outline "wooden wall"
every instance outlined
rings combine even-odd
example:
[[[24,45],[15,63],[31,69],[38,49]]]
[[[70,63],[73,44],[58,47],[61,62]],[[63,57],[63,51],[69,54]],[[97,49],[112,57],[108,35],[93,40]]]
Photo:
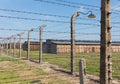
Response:
[[[76,45],[75,49],[76,53],[87,53],[96,52],[100,52],[100,46],[98,45]],[[57,53],[70,53],[71,50],[70,49],[71,46],[69,45],[57,45]]]
[[[75,49],[76,51],[76,53],[99,53],[100,51],[100,46],[98,45],[76,45]],[[70,53],[70,45],[57,45],[57,52],[55,53]],[[112,52],[120,52],[120,46],[116,45],[113,45],[112,48]]]
[[[68,44],[61,44],[47,43],[49,44],[43,43],[43,52],[46,53],[63,54],[61,53],[69,53],[71,52],[70,48],[71,50],[71,46]],[[75,51],[76,49],[76,53],[99,53],[100,51],[100,45],[98,44],[94,45],[96,44],[84,44],[80,45],[76,45]],[[39,51],[39,44],[31,44],[30,46],[30,50],[33,51]],[[120,52],[120,45],[112,45],[112,52]],[[27,44],[25,44],[24,46],[23,44],[23,49],[26,50],[27,50]]]

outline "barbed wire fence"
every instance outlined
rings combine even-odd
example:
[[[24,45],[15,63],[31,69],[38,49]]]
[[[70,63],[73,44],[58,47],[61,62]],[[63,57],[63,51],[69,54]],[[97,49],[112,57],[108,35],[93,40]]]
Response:
[[[4,9],[0,8],[0,11],[5,11],[15,13],[21,13],[38,15],[54,17],[58,18],[67,19],[68,20],[58,20],[40,19],[30,18],[24,17],[12,16],[0,15],[1,18],[12,19],[36,21],[48,22],[54,25],[51,26],[47,25],[47,27],[42,31],[43,35],[42,37],[43,43],[42,45],[43,49],[43,54],[42,58],[43,62],[48,62],[52,64],[56,65],[68,71],[70,71],[70,64],[71,66],[70,59],[70,33],[71,35],[70,28],[70,20],[69,22],[68,19],[72,18],[69,16],[65,16],[48,14],[37,13],[26,11],[13,10],[9,9]],[[100,46],[99,48],[100,34],[100,21],[99,19],[89,20],[91,19],[81,18],[77,18],[77,20],[75,24],[76,26],[76,31],[75,35],[76,37],[76,41],[78,41],[78,44],[76,44],[76,53],[77,51],[76,58],[76,74],[78,74],[79,68],[79,62],[81,58],[85,58],[86,60],[87,73],[93,75],[97,75],[95,79],[98,80],[99,80],[99,74],[100,68],[99,70],[100,62],[100,56],[99,52]],[[113,43],[115,43],[112,48],[113,56],[112,60],[113,62],[113,78],[116,79],[120,80],[120,72],[119,74],[120,66],[120,61],[119,57],[120,47],[120,43],[119,24],[120,22],[115,20],[114,18],[117,17],[120,13],[120,11],[119,11],[112,9],[112,18],[113,18],[111,22],[112,26],[112,39]],[[1,45],[1,53],[4,52],[8,55],[10,55],[14,57],[19,57],[19,39],[17,35],[15,42],[13,37],[7,36],[9,37],[0,37],[0,39],[2,39],[0,43]],[[35,30],[33,31],[31,31],[30,38],[30,52],[29,60],[36,62],[39,62],[40,46],[40,44],[39,39],[40,41],[39,34],[39,28],[35,28]],[[0,28],[0,31],[7,31],[11,32],[16,31],[20,33],[21,32],[26,32],[24,33],[25,39],[24,37],[20,38],[22,39],[22,54],[21,56],[27,59],[28,47],[28,36],[27,38],[28,32],[29,30],[16,29],[10,28]],[[79,4],[78,5],[81,3],[67,2],[69,1],[59,0],[55,0],[60,2],[54,2],[46,0],[36,0],[34,1],[38,1],[46,3],[60,5],[75,8],[79,8],[79,7],[75,5]],[[94,10],[100,12],[100,8],[101,7],[83,4],[82,5],[86,6],[85,9],[89,10]],[[53,27],[57,27],[56,26],[59,28],[52,30]],[[55,26],[54,23],[58,23],[59,24]],[[47,30],[46,28],[51,28],[51,30]],[[82,22],[78,21],[80,20],[84,20]],[[68,26],[64,27],[62,26],[66,25]],[[93,79],[91,78],[88,76],[89,79]],[[84,42],[80,44],[79,42]],[[63,27],[61,29],[60,25],[61,26]],[[94,43],[96,44],[90,42],[96,42]],[[84,40],[81,39],[84,38]],[[86,22],[89,21],[91,22]],[[83,31],[78,31],[81,30]],[[87,42],[86,44],[84,43]],[[7,45],[8,43],[8,47]]]

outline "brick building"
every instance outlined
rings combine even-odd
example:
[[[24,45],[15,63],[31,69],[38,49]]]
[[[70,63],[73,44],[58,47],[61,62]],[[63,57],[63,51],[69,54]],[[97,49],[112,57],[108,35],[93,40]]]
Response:
[[[70,49],[71,45],[70,47],[70,40],[56,40],[48,39],[44,45],[45,45],[44,51],[47,53],[57,53],[55,54],[62,53],[70,53],[71,50]],[[78,40],[76,41],[76,45],[75,49],[76,53],[87,53],[100,52],[100,41],[96,41],[84,40]],[[120,52],[120,42],[118,41],[114,42],[116,41],[112,42],[112,52]]]
[[[30,50],[33,51],[38,51],[39,49],[39,42],[34,41],[30,41]],[[22,46],[23,50],[27,51],[28,46],[28,42],[26,41],[25,41]]]

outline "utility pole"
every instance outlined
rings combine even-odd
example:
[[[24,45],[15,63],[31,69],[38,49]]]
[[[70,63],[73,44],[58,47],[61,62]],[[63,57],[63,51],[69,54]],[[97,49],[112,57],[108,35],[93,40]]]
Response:
[[[4,53],[6,54],[7,49],[6,46],[6,39],[4,39]]]
[[[8,42],[9,38],[7,38],[6,40],[6,44],[7,56],[8,54]]]
[[[3,39],[3,52],[4,54],[5,46],[5,41]]]
[[[80,77],[79,75],[80,79],[80,84],[87,84],[87,79],[86,74],[87,76],[86,69],[86,62],[84,58],[82,58],[79,63],[79,71]]]
[[[27,59],[29,60],[30,48],[30,31],[28,31],[28,41],[27,45],[28,43],[27,47],[28,45],[27,50]]]
[[[75,75],[75,71],[76,71],[75,66],[76,64],[75,63],[77,62],[75,61],[76,60],[76,51],[75,51],[75,28],[74,28],[75,24],[74,23],[75,22],[75,18],[78,17],[80,14],[86,15],[89,14],[88,16],[88,18],[96,18],[96,16],[92,13],[92,11],[89,11],[87,13],[83,13],[83,12],[77,12],[73,14],[71,18],[71,74]],[[90,13],[90,14],[89,14]]]
[[[22,46],[22,42],[21,37],[23,33],[24,35],[24,32],[23,32],[19,34],[18,33],[19,39],[19,58],[21,58],[21,52]]]
[[[16,48],[16,35],[14,35],[14,41],[13,52],[13,56],[15,56],[16,50],[15,52]]]
[[[3,40],[1,40],[1,55],[3,52]]]
[[[39,63],[42,63],[42,54],[43,56],[42,52],[43,54],[42,43],[42,31],[45,26],[46,28],[46,25],[44,24],[42,25],[41,25],[39,29],[40,32],[39,37],[40,37],[39,41],[40,39],[39,43],[40,41],[39,45],[40,43],[39,50]]]
[[[2,52],[1,49],[2,51],[1,45],[1,41],[0,43],[0,57],[2,53]]]
[[[10,37],[9,42],[9,54],[11,54],[11,41],[12,37]]]
[[[28,31],[28,42],[27,55],[27,59],[29,59],[30,53],[30,32],[33,31],[33,27],[32,29]]]
[[[5,48],[5,43],[4,38],[2,41],[3,45],[2,43],[3,49],[3,53]]]
[[[75,75],[75,70],[76,72],[75,65],[75,55],[76,57],[75,52],[75,33],[74,22],[76,17],[80,15],[79,14],[81,13],[77,12],[73,14],[71,18],[71,74]]]
[[[111,14],[110,9],[110,0],[101,0],[101,41],[100,48],[101,46],[100,51],[100,84],[112,84],[112,67],[111,63],[112,65],[111,61],[112,57],[111,59],[112,55],[111,50],[111,33],[110,18],[110,12]]]
[[[14,40],[13,42],[14,36],[13,34],[11,37],[11,53],[12,51],[11,55],[13,56],[14,44]]]
[[[2,41],[1,39],[0,46],[0,50],[1,48],[0,55],[2,55]]]

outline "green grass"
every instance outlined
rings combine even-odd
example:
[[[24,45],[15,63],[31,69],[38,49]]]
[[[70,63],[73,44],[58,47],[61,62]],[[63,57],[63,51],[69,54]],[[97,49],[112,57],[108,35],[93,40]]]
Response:
[[[0,72],[0,84],[9,84],[13,82],[18,82],[16,81],[20,80],[19,83],[24,84],[26,84],[27,79],[26,81],[21,81],[23,80],[25,79],[23,79],[19,76],[19,72],[18,74],[16,70],[18,70],[22,68],[22,69],[27,68],[25,63],[18,60],[14,59],[8,57],[0,56],[0,64],[4,62],[10,62],[6,64],[8,65],[0,66],[0,70],[3,70],[1,71]],[[7,68],[4,68],[5,67]]]
[[[87,69],[87,73],[97,75],[99,75],[100,67],[100,54],[98,53],[83,53],[79,54],[76,54],[76,68],[78,72],[79,66],[79,62],[81,58],[84,58],[86,61]],[[44,62],[48,62],[52,64],[57,65],[62,68],[69,70],[70,70],[70,54],[50,54],[44,53],[43,56],[43,60]],[[112,62],[113,66],[112,64],[113,74],[113,78],[118,78],[120,81],[120,54],[118,53],[112,53]],[[39,55],[39,52],[37,51],[31,51],[30,56],[31,59],[38,59]],[[24,50],[24,52],[22,54],[26,52]]]
[[[100,69],[100,57],[99,53],[87,53],[89,54],[85,53],[83,54],[76,54],[76,68],[78,72],[79,68],[79,62],[81,58],[84,58],[86,61],[86,66],[87,64],[86,69],[87,67],[87,73],[95,75],[99,75]],[[70,70],[70,54],[44,54],[43,57],[43,61],[48,62],[52,64],[58,65],[60,67],[65,69]],[[113,78],[116,78],[120,80],[120,57],[119,53],[113,53],[112,56],[112,60],[113,66],[112,64],[113,74]]]
[[[38,84],[46,84],[47,81],[47,84],[71,84],[67,81],[65,81],[54,77],[54,75],[52,78],[52,76],[45,72],[41,69],[37,67],[32,67],[28,65],[24,62],[22,62],[19,60],[8,57],[2,56],[0,56],[0,84],[32,84],[33,81],[38,81],[42,82]],[[49,76],[50,76],[50,78],[46,77]]]
[[[79,66],[79,62],[81,58],[87,59],[86,60],[87,70],[88,73],[92,74],[99,75],[99,55],[95,53],[92,53],[88,54],[77,54],[76,57],[76,68],[78,72]],[[59,66],[65,69],[71,70],[70,69],[70,54],[58,54],[60,55],[52,54],[44,54],[44,55],[43,59],[44,57],[43,61],[48,62],[52,64],[58,65]]]
[[[118,53],[113,53],[112,57],[113,67],[112,66],[113,72],[113,77],[118,78],[120,81],[120,54]]]
[[[30,59],[34,59],[37,60],[39,57],[39,52],[37,51],[34,51],[30,52]]]
[[[1,84],[14,81],[20,80],[18,77],[17,79],[18,75],[16,72],[10,71],[3,71],[5,72],[0,72],[0,84]]]
[[[39,69],[35,69],[35,73],[38,75],[48,75],[48,74],[44,72],[44,71]]]

